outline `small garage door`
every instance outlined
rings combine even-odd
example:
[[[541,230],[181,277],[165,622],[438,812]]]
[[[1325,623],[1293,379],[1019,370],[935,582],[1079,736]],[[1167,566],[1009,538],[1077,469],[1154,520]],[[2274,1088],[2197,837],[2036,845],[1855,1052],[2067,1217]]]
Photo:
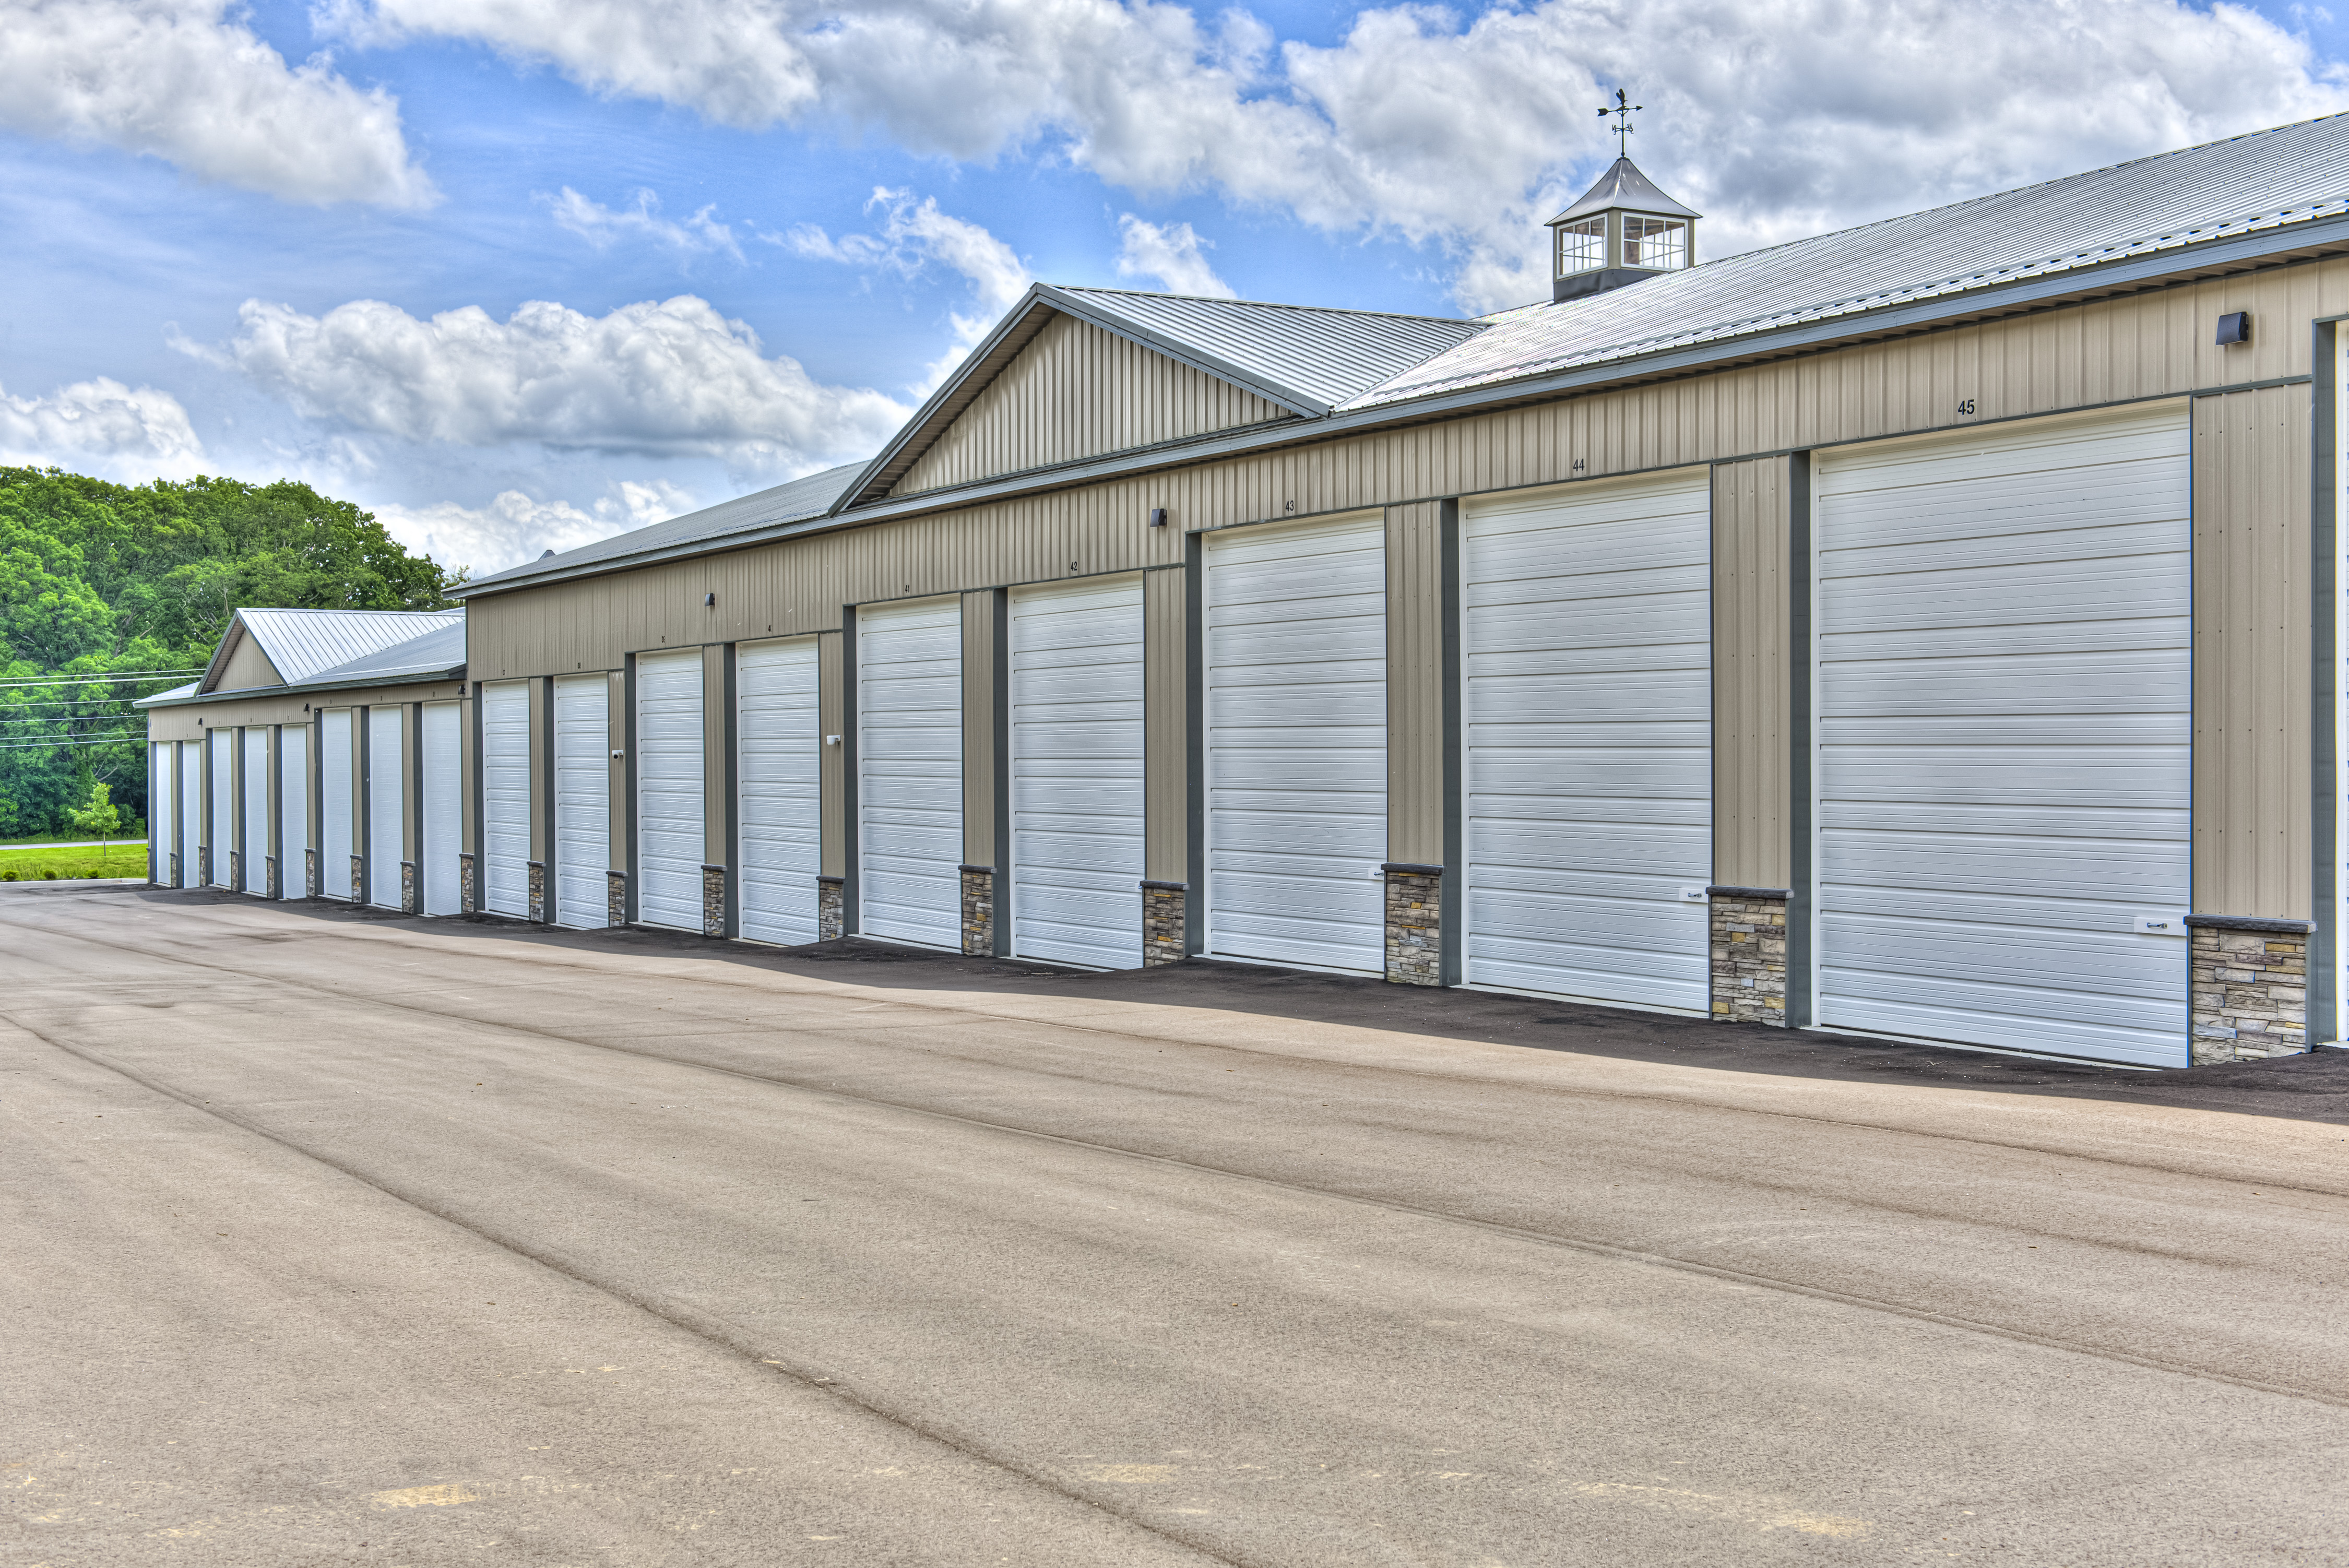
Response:
[[[862,608],[857,614],[859,927],[867,935],[958,950],[961,946],[959,875],[962,847],[961,622],[958,598]]]
[[[271,840],[269,802],[271,776],[267,728],[251,726],[241,732],[243,756],[243,853],[241,867],[244,892],[265,895],[268,890],[267,860],[276,852]]]
[[[150,882],[170,886],[171,872],[170,858],[174,849],[175,817],[171,809],[171,791],[175,774],[173,743],[150,743],[150,763],[148,793],[147,819],[150,826]]]
[[[1710,479],[1702,470],[1617,482],[1578,485],[1465,507],[1461,547],[1464,778],[1464,978],[1471,984],[1702,1014],[1709,1006],[1708,882],[1712,867]]]
[[[178,841],[181,860],[181,887],[202,886],[205,879],[202,859],[202,743],[182,742],[178,744],[180,785]]]
[[[1216,955],[1370,974],[1383,973],[1383,881],[1380,869],[1386,857],[1386,715],[1383,521],[1373,517],[1294,527],[1251,527],[1209,535],[1206,542],[1206,946]]]
[[[817,641],[811,638],[741,645],[737,659],[738,806],[740,934],[755,940],[792,945],[817,940],[817,882],[821,846],[820,719]]]
[[[1021,956],[1107,968],[1140,967],[1143,961],[1140,881],[1143,874],[1143,624],[1142,580],[1138,574],[1104,582],[1014,590],[1009,599],[1012,950]]]
[[[482,907],[488,912],[525,920],[529,915],[529,861],[531,858],[531,703],[527,681],[485,684],[479,689],[481,706],[483,823]]]
[[[607,925],[610,858],[610,769],[609,680],[604,674],[560,677],[554,682],[556,923],[588,929]]]
[[[353,709],[340,708],[328,710],[323,715],[320,767],[322,785],[321,886],[323,896],[343,900],[355,898],[351,872],[355,829],[353,821],[354,784]]]
[[[2178,939],[2137,931],[2139,916],[2179,917],[2189,908],[2190,741],[2190,447],[2186,412],[2174,405],[2144,414],[2001,426],[1964,439],[1860,448],[1820,461],[1816,523],[1817,1018],[1833,1026],[2150,1065],[2186,1065],[2188,963]]]
[[[461,709],[458,703],[434,703],[421,708],[422,785],[422,864],[420,870],[423,914],[446,915],[461,913],[461,823],[462,820]]]
[[[208,748],[212,798],[209,882],[213,885],[231,887],[232,851],[235,846],[235,808],[234,730],[222,729],[209,732]]]
[[[368,797],[367,809],[367,891],[369,902],[376,906],[397,909],[402,906],[401,863],[406,857],[404,838],[406,760],[403,740],[404,707],[394,706],[367,708],[368,742],[367,757]]]
[[[702,653],[697,650],[638,655],[636,662],[636,739],[638,919],[647,923],[699,932],[704,929],[701,868],[706,861]]]
[[[307,762],[309,731],[305,725],[285,724],[278,730],[280,892],[289,899],[307,896],[310,781]]]

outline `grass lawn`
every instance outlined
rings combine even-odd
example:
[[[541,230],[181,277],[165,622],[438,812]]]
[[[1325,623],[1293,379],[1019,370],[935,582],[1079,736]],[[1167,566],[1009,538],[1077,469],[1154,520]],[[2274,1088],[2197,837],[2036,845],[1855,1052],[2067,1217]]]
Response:
[[[53,873],[58,880],[91,877],[145,877],[147,873],[147,845],[142,840],[116,843],[102,851],[98,848],[56,850],[0,849],[0,881],[44,880],[46,873]]]

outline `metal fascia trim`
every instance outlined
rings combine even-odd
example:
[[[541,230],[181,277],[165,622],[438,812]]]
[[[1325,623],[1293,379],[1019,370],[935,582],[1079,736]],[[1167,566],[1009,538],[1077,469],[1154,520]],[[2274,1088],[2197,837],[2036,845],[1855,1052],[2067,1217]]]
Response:
[[[862,497],[879,479],[896,455],[922,434],[933,420],[944,412],[1002,343],[1025,325],[1042,301],[1046,285],[1032,284],[1026,295],[964,359],[950,377],[916,412],[823,512],[832,516]]]
[[[1040,283],[1034,287],[1058,310],[1214,377],[1248,389],[1309,418],[1319,418],[1328,415],[1335,406],[1274,382],[1185,342],[1090,305]]]

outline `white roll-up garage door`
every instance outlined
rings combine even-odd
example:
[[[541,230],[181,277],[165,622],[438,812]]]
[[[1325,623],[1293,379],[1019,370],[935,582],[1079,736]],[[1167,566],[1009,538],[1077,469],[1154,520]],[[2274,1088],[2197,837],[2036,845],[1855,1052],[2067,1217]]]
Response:
[[[181,887],[202,886],[206,879],[202,859],[202,803],[203,748],[202,742],[179,742],[180,810],[179,846],[181,856]]]
[[[1463,972],[1466,983],[1635,1006],[1706,1012],[1710,1002],[1708,908],[1702,890],[1712,878],[1710,475],[1703,469],[1510,496],[1464,506],[1461,545],[1464,785]]]
[[[857,617],[859,922],[864,934],[957,950],[961,944],[959,867],[962,845],[961,625],[958,598],[860,608]]]
[[[244,851],[241,863],[243,892],[264,896],[268,890],[267,859],[276,853],[269,833],[270,816],[269,806],[271,775],[268,754],[268,730],[263,727],[251,727],[242,729],[243,796],[243,803]]]
[[[1142,578],[1137,574],[1111,580],[1015,590],[1010,596],[1011,947],[1018,955],[1107,968],[1140,967],[1143,959],[1140,881],[1143,873],[1143,623]]]
[[[280,892],[285,898],[300,898],[307,895],[310,778],[307,764],[309,731],[307,726],[289,723],[280,727],[278,737]]]
[[[740,645],[737,659],[738,808],[740,934],[755,940],[792,945],[817,940],[817,877],[821,862],[821,746],[817,641],[811,638]]]
[[[1293,527],[1256,526],[1212,534],[1206,540],[1206,948],[1216,955],[1362,973],[1383,973],[1383,862],[1386,858],[1386,714],[1383,520],[1376,516]]]
[[[637,918],[646,923],[698,932],[704,930],[701,869],[706,857],[702,653],[696,649],[671,653],[639,655],[636,659]]]
[[[367,708],[367,891],[370,903],[383,908],[401,908],[401,862],[406,857],[404,837],[406,758],[403,743],[404,707],[394,706]]]
[[[1831,1026],[2152,1065],[2186,1065],[2188,962],[2179,939],[2138,931],[2139,917],[2164,917],[2174,931],[2189,901],[2191,504],[2188,416],[2175,404],[2124,416],[1999,425],[1964,438],[1860,448],[1823,457],[1817,468],[1816,528],[1817,1019]]]
[[[611,740],[607,676],[600,674],[556,678],[554,685],[554,754],[556,923],[579,929],[608,925],[610,820],[609,788]]]
[[[531,857],[531,703],[527,681],[485,684],[479,688],[481,706],[483,812],[482,908],[491,913],[524,919],[529,917],[529,861]]]
[[[429,916],[461,913],[462,718],[460,704],[450,702],[423,705],[421,711],[422,834],[420,877],[421,912]]]
[[[170,886],[175,820],[170,807],[171,784],[174,780],[172,743],[150,743],[150,772],[146,817],[150,827],[150,881]]]
[[[234,848],[236,791],[233,748],[235,730],[219,729],[209,732],[208,750],[212,797],[209,882],[213,885],[231,888],[232,851]]]
[[[355,898],[351,872],[355,829],[353,820],[354,780],[353,709],[329,709],[323,715],[320,765],[322,804],[321,841],[321,889],[323,896],[344,900]]]

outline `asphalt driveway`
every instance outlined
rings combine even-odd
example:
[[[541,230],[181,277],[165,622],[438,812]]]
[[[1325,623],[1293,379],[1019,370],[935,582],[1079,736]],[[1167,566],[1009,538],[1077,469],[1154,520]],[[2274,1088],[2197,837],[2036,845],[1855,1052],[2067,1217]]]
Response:
[[[34,1564],[1438,1564],[1457,1568],[1738,1563],[2327,1563],[2349,1553],[2349,1054],[2152,1076],[1219,965],[1101,976],[848,944],[788,953],[644,932],[564,934],[106,883],[0,888],[1,1562]]]

